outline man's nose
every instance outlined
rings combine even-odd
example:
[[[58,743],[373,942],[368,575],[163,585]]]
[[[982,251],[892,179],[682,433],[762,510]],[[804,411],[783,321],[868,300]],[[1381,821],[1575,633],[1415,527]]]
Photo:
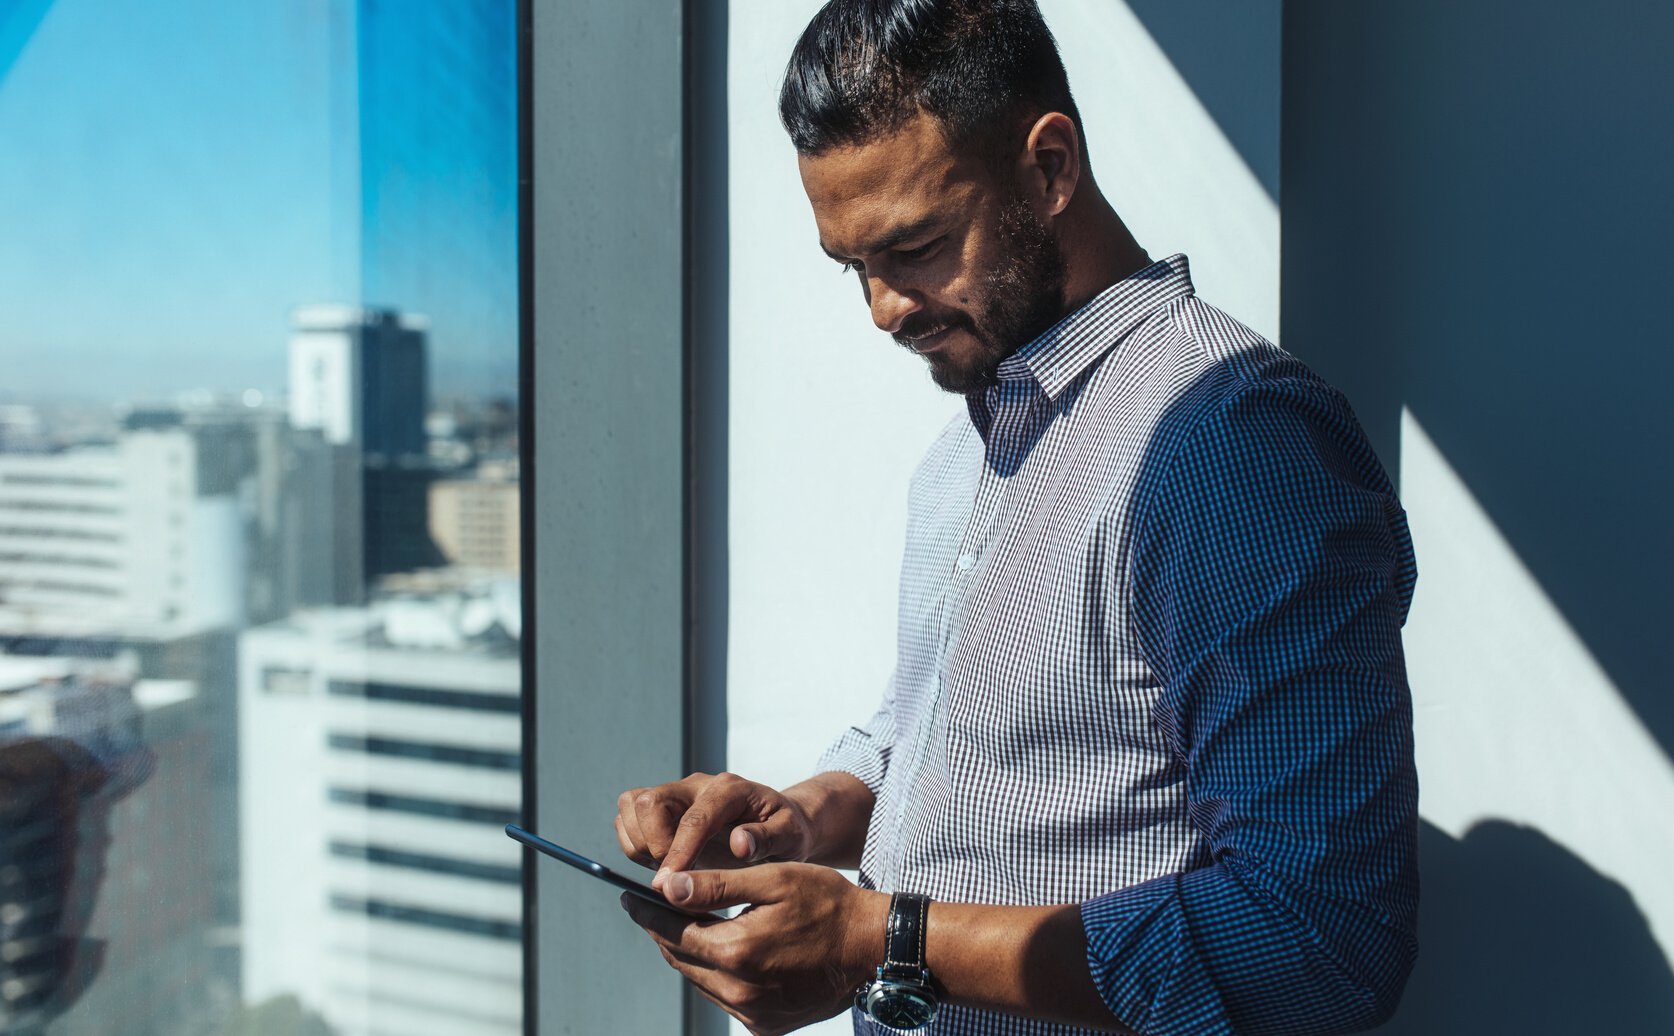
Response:
[[[922,308],[922,304],[910,295],[897,290],[881,279],[872,277],[868,282],[867,294],[874,323],[880,330],[892,335],[898,333],[907,317]]]

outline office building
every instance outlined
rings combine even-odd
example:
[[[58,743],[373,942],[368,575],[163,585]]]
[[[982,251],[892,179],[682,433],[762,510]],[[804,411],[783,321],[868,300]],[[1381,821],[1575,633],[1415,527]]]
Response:
[[[158,640],[175,638],[243,623],[245,611],[245,531],[235,482],[217,475],[194,432],[184,427],[145,427],[124,428],[114,442],[82,444],[56,452],[0,453],[0,636],[76,636],[109,635]]]
[[[293,314],[294,331],[290,345],[290,415],[293,428],[318,431],[330,446],[354,446],[371,461],[384,464],[426,455],[424,420],[428,393],[427,385],[425,323],[421,317],[390,311],[328,305],[302,307]]]
[[[399,593],[362,607],[310,610],[242,634],[239,653],[240,801],[243,987],[247,1004],[291,995],[343,1034],[397,1031],[405,1033],[522,1033],[520,851],[500,829],[519,815],[521,792],[517,586],[509,580],[496,585]],[[409,586],[438,580],[434,575],[406,580]]]
[[[444,560],[430,536],[427,520],[429,487],[435,477],[424,426],[427,403],[426,344],[423,319],[390,311],[323,305],[296,310],[289,354],[291,453],[286,496],[292,511],[283,571],[295,573],[291,598],[300,605],[350,605],[364,602],[368,586],[380,576],[439,565]]]
[[[515,575],[520,567],[520,496],[515,463],[485,463],[471,473],[474,477],[441,479],[430,486],[429,507],[430,532],[443,555],[454,565]]]

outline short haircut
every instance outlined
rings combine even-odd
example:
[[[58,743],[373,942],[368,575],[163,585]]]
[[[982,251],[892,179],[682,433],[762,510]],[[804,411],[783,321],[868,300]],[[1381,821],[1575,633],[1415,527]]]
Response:
[[[799,153],[814,156],[835,147],[863,145],[899,129],[921,110],[937,119],[951,148],[995,161],[1004,160],[1021,141],[1021,131],[1039,115],[1056,110],[1070,117],[1081,135],[1081,121],[1056,44],[1034,0],[829,0],[804,30],[787,67],[779,98],[781,119]]]

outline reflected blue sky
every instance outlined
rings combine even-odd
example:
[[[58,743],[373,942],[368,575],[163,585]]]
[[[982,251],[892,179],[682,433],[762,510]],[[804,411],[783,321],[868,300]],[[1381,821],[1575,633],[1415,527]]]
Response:
[[[406,94],[367,83],[360,41],[391,36],[371,30],[397,21],[393,7],[373,0],[151,0],[143,5],[117,0],[0,0],[0,323],[0,360],[7,372],[0,393],[9,398],[168,396],[185,389],[282,389],[289,310],[319,301],[359,301],[427,312],[433,319],[432,362],[438,391],[509,394],[515,385],[515,53],[511,4],[477,5],[464,27],[439,4],[419,7],[377,64],[392,76],[418,78]],[[452,64],[392,60],[398,48],[452,40]],[[494,104],[472,101],[473,118],[450,100],[465,81]],[[361,163],[364,140],[373,161],[400,161],[393,175],[371,177]],[[363,98],[402,97],[401,105],[363,109]],[[403,255],[402,263],[373,263],[384,253]],[[371,182],[395,184],[400,190],[368,191]]]

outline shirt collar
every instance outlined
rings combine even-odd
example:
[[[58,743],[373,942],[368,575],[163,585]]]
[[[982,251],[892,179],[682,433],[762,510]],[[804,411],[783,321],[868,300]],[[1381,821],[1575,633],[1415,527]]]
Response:
[[[996,373],[1002,382],[1027,378],[1037,383],[1048,398],[1054,400],[1096,361],[1159,308],[1177,299],[1194,294],[1186,255],[1174,253],[1113,284],[1000,363]]]

